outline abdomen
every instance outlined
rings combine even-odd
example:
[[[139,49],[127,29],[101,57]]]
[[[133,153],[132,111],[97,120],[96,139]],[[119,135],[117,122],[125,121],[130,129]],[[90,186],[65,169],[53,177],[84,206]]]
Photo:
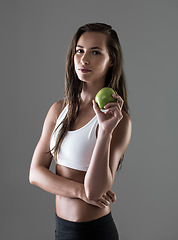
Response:
[[[80,199],[75,198],[69,198],[61,196],[56,196],[56,214],[60,217],[67,220],[77,222],[81,222],[90,221],[101,217],[109,213],[110,211],[110,207],[100,208],[89,204]],[[72,169],[56,164],[56,174],[57,174],[64,177],[69,179],[75,181],[82,183],[84,182],[85,172]]]

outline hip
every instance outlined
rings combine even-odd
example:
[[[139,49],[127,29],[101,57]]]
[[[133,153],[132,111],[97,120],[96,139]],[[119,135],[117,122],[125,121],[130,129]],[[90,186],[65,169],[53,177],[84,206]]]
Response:
[[[111,212],[110,212],[104,216],[94,220],[87,222],[74,222],[66,220],[61,218],[56,215],[56,225],[55,236],[55,240],[84,240],[82,239],[89,240],[96,240],[94,239],[101,240],[118,240],[119,238],[118,232],[115,224],[113,220]]]

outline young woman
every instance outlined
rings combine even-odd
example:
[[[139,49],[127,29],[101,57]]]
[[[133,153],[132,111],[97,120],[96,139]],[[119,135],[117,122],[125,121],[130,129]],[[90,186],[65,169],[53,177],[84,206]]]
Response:
[[[119,239],[117,230],[111,214],[110,204],[116,200],[116,195],[111,190],[117,170],[123,160],[123,156],[129,144],[131,136],[131,122],[127,100],[126,86],[125,82],[121,49],[117,33],[108,25],[100,23],[92,23],[80,27],[75,34],[70,44],[68,52],[66,65],[65,96],[64,100],[58,101],[51,106],[45,120],[41,136],[34,152],[31,164],[29,178],[30,182],[51,193],[56,195],[56,224],[55,239],[80,240],[94,239],[101,240],[110,239],[112,240]],[[95,96],[100,89],[107,86],[112,88],[116,91],[113,97],[117,99],[117,102],[109,103],[105,106],[105,112],[101,112],[94,100]],[[56,175],[49,170],[53,156],[56,163]]]

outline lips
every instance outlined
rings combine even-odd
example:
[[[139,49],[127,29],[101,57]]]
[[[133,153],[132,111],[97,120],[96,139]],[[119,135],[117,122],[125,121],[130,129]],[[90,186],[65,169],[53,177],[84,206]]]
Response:
[[[79,69],[82,73],[86,73],[91,72],[91,70],[86,68],[79,68]]]

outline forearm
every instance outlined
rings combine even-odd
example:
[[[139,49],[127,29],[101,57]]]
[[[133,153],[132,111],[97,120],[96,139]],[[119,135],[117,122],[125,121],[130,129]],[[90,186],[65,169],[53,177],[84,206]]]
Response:
[[[85,191],[87,195],[88,198],[93,199],[98,199],[110,189],[112,185],[113,181],[111,170],[109,165],[109,161],[110,149],[112,135],[109,133],[104,132],[99,129],[98,134],[97,140],[95,146],[92,156],[91,160],[90,165],[86,174],[84,183]]]
[[[84,188],[83,184],[71,180],[55,174],[45,167],[44,166],[40,166],[30,170],[30,175],[29,179],[30,183],[35,185],[52,194],[64,196],[70,198],[81,198],[82,193],[83,195]]]
[[[35,185],[50,193],[57,195],[63,196],[69,198],[77,198],[87,203],[88,204],[101,208],[103,208],[109,205],[110,203],[109,201],[114,202],[116,199],[115,193],[111,191],[109,191],[110,200],[108,201],[105,197],[100,199],[96,201],[88,199],[85,192],[84,185],[84,184],[77,182],[71,180],[60,176],[53,173],[47,168],[43,166],[31,170],[30,173],[30,183]]]

